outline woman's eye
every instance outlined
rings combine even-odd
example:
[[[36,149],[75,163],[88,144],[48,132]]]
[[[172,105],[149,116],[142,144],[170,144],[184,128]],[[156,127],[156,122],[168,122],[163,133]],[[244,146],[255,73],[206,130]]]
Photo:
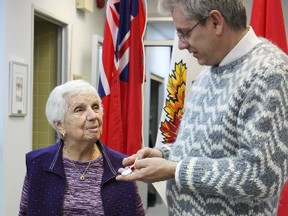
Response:
[[[78,112],[82,111],[82,108],[79,108],[79,107],[75,109],[75,112]]]
[[[98,105],[94,105],[96,106],[93,106],[93,110],[99,111],[97,110],[99,110],[99,106]]]

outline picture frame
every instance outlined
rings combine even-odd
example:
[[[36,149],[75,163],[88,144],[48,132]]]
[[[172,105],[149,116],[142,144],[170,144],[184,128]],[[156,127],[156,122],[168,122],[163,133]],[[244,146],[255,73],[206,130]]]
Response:
[[[12,117],[23,117],[27,115],[27,99],[28,83],[27,85],[28,79],[28,65],[23,63],[12,61],[11,60],[9,67],[9,71],[10,87],[9,92],[10,106],[9,110],[10,110],[9,116]]]
[[[98,89],[99,79],[99,75],[104,69],[103,70],[102,57],[103,41],[103,37],[99,35],[95,34],[92,38],[92,56],[93,62],[92,60],[91,75],[91,84],[97,89]]]

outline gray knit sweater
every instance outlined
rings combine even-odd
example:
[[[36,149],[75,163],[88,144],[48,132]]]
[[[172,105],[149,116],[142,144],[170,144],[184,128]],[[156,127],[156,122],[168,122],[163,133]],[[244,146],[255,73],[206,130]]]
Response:
[[[219,215],[236,216],[247,215],[256,216],[265,215],[269,216],[276,215],[280,192],[287,178],[288,169],[288,57],[268,41],[259,44],[247,54],[227,65],[216,67],[205,67],[193,85],[187,102],[176,142],[171,145],[163,144],[156,148],[162,151],[164,158],[174,161],[181,161],[178,171],[179,183],[172,179],[167,181],[167,195],[169,215],[187,215],[200,216]]]

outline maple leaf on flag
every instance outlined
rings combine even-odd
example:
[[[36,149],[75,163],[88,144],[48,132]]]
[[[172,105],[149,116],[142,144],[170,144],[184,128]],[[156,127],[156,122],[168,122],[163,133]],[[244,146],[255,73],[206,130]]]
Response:
[[[184,110],[184,104],[186,84],[186,77],[187,69],[186,64],[183,64],[182,59],[179,63],[175,63],[175,68],[169,76],[168,81],[167,89],[168,93],[168,96],[166,100],[164,109],[166,113],[166,119],[161,123],[160,128],[161,133],[164,138],[163,143],[171,143],[175,142],[177,135],[178,128],[180,124],[180,120],[183,114]]]

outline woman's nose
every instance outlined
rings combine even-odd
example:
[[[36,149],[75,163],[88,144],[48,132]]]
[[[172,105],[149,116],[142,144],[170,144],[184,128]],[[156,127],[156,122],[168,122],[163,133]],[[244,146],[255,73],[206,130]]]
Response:
[[[89,108],[88,111],[87,116],[87,120],[93,120],[97,118],[97,113],[91,108]]]

